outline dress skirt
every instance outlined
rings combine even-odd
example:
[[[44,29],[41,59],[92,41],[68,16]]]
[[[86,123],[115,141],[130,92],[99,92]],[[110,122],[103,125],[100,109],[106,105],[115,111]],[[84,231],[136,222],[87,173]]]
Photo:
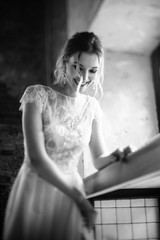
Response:
[[[85,228],[80,212],[77,206],[73,200],[53,186],[40,177],[33,169],[29,164],[25,163],[24,162],[13,185],[9,198],[7,206],[6,211],[4,226],[4,240],[77,240],[86,239],[88,240],[93,239],[93,233]],[[73,175],[66,175],[66,180],[73,184],[79,188],[83,188],[82,180],[77,172]]]

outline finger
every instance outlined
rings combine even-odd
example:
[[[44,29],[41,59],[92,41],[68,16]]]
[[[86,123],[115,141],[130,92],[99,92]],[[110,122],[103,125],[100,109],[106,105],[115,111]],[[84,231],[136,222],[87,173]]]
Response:
[[[77,78],[78,84],[77,88],[77,92],[79,92],[81,86],[83,81],[83,78],[81,73],[78,67],[78,65],[76,69],[76,74],[75,78]]]
[[[78,92],[79,92],[81,85],[83,81],[83,79],[84,78],[80,77],[80,80],[78,84],[77,91]]]
[[[116,149],[112,154],[116,159],[116,161],[120,161],[124,156],[124,152],[119,150],[120,149]]]
[[[132,150],[130,146],[127,146],[126,149],[125,147],[123,151],[125,155],[127,155],[132,152]]]
[[[124,148],[123,153],[124,151],[124,156],[123,161],[126,161],[124,162],[128,161],[128,157],[130,153],[131,155],[132,151],[130,147],[131,146],[126,146],[128,147]]]

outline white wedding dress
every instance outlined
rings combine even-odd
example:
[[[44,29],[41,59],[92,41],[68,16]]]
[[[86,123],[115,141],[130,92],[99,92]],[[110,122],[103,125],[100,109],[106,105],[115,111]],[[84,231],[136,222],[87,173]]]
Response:
[[[9,197],[6,212],[4,226],[4,240],[69,240],[92,239],[93,235],[85,229],[80,212],[73,200],[71,199],[62,192],[39,176],[33,168],[25,150],[24,161],[16,178]],[[38,84],[27,87],[20,101],[21,105],[20,110],[23,110],[24,103],[29,102],[34,102],[38,108],[42,115],[43,126],[46,150],[51,160],[55,162],[59,168],[63,173],[64,179],[84,193],[83,182],[77,170],[77,166],[84,149],[90,140],[92,123],[93,119],[97,119],[101,111],[98,101],[92,97],[80,94],[75,98],[64,95],[56,91],[49,87]],[[24,150],[26,144],[24,138]]]

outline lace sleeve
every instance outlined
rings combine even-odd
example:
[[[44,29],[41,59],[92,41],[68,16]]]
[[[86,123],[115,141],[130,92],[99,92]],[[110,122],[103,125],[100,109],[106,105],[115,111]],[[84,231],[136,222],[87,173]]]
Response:
[[[104,114],[100,105],[98,101],[96,100],[98,99],[94,99],[94,111],[95,109],[94,114],[94,119],[97,121],[101,121]]]
[[[20,106],[19,110],[23,111],[24,104],[28,102],[32,103],[33,102],[35,103],[38,108],[40,112],[42,112],[44,108],[46,100],[46,92],[44,88],[40,85],[33,85],[28,87],[27,87],[25,91],[20,100],[21,105]]]

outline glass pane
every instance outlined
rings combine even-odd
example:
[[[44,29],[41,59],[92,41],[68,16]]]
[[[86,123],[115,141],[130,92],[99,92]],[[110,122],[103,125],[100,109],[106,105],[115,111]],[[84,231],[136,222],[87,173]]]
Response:
[[[108,240],[113,239],[117,239],[118,238],[117,234],[117,230],[116,225],[103,225],[102,228],[103,236],[103,240],[106,239]],[[97,240],[99,240],[98,238]]]
[[[117,211],[117,223],[131,223],[131,213],[130,208],[118,208]]]
[[[146,224],[134,224],[133,227],[133,234],[134,238],[132,239],[146,239],[147,237],[147,233]]]
[[[133,207],[136,206],[134,207],[140,206],[144,206],[144,199],[132,199],[131,202],[132,207]]]
[[[94,201],[94,207],[100,207],[100,201]]]
[[[158,207],[147,207],[146,210],[147,222],[158,222]]]
[[[126,199],[128,200],[117,200],[116,202],[116,206],[119,207],[130,207],[130,200]]]
[[[146,222],[145,208],[139,208],[141,207],[137,208],[132,208],[131,212],[132,210],[132,222],[135,223]]]
[[[116,212],[115,208],[109,208],[107,209],[103,209],[102,212],[102,223],[116,223]]]
[[[124,225],[121,224],[119,225],[118,226],[118,236],[119,238],[118,239],[122,240],[129,239],[127,240],[132,239],[133,239],[132,236],[132,231],[131,224],[122,224]]]
[[[104,200],[102,201],[101,202],[101,207],[115,207],[115,200]]]
[[[96,225],[98,226],[95,226],[95,232],[96,240],[102,240],[102,229],[100,225]]]
[[[130,208],[118,208],[117,211],[117,222],[120,223],[131,223],[131,213]]]
[[[155,198],[147,198],[149,199],[145,199],[145,205],[148,206],[158,206],[158,200]]]
[[[148,231],[148,235],[149,239],[152,238],[159,239],[158,236],[158,224],[154,223],[148,223],[147,225]]]
[[[101,209],[96,209],[97,214],[96,219],[96,224],[100,224],[101,222]]]

